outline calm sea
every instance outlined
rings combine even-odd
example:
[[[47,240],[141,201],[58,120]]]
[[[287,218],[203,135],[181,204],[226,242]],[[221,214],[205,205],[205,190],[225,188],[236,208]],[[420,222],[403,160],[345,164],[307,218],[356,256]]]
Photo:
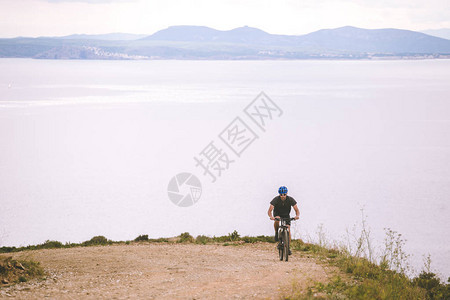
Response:
[[[301,218],[294,227],[296,237],[317,240],[320,224],[328,241],[354,241],[353,230],[359,230],[363,217],[370,228],[373,246],[381,252],[386,227],[396,231],[407,241],[403,250],[412,255],[411,264],[419,271],[421,267],[423,255],[431,255],[433,269],[446,278],[450,275],[450,60],[386,61],[92,61],[0,59],[0,246],[23,246],[53,240],[64,242],[81,242],[101,234],[112,240],[131,240],[143,233],[155,238],[174,236],[186,231],[194,235],[224,235],[236,230],[242,235],[272,235],[274,227],[266,215],[270,200],[275,196],[280,185],[286,185],[300,206]],[[201,198],[190,207],[178,207],[169,199],[168,186],[173,176],[184,172],[192,174],[201,182]],[[263,102],[256,98],[262,91],[269,97]],[[189,193],[189,186],[183,185],[178,194]]]

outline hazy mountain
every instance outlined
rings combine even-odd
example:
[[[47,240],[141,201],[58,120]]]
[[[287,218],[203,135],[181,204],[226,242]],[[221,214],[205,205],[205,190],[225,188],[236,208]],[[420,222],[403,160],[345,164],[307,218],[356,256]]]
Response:
[[[324,29],[300,37],[300,44],[314,45],[324,49],[347,52],[382,53],[450,53],[450,41],[421,33],[407,30],[393,29],[376,29],[370,30],[347,26],[335,29]]]
[[[423,33],[437,37],[443,38],[445,39],[449,39],[450,41],[450,28],[441,28],[443,29],[427,30],[422,31]]]
[[[173,26],[140,39],[135,38],[139,35],[118,34],[96,35],[74,35],[56,38],[28,38],[0,39],[0,57],[29,57],[53,59],[207,59],[307,59],[311,58],[338,59],[349,59],[393,57],[428,57],[443,57],[450,58],[450,40],[444,39],[413,31],[394,29],[381,29],[369,30],[349,26],[333,29],[325,29],[299,36],[279,35],[270,34],[259,29],[245,26],[231,30],[222,31],[203,26]]]
[[[275,35],[267,33],[257,28],[246,27],[242,27],[227,31],[222,31],[200,26],[174,26],[157,32],[149,37],[144,38],[145,40],[162,41],[204,42],[215,43],[230,43],[256,45],[265,45],[299,47],[308,50],[314,49],[319,50],[326,50],[342,52],[393,53],[450,53],[450,45],[449,41],[417,32],[405,30],[393,29],[378,29],[372,30],[364,29],[348,26],[335,29],[325,29],[301,36]]]
[[[203,26],[173,26],[159,31],[150,36],[144,38],[145,40],[162,41],[180,41],[220,43],[241,43],[264,44],[275,42],[277,35],[273,35],[256,28],[249,27],[247,26],[234,29],[227,31],[222,31]]]
[[[202,26],[172,26],[166,29],[162,30],[142,39],[147,40],[172,41],[181,41],[202,42],[209,41],[207,42],[215,41],[222,31],[216,30],[208,27]]]
[[[63,39],[67,39],[88,40],[135,40],[140,39],[146,36],[146,35],[139,34],[117,33],[111,33],[107,34],[99,34],[95,35],[81,34],[75,34],[66,36],[58,37],[54,37],[56,38]]]

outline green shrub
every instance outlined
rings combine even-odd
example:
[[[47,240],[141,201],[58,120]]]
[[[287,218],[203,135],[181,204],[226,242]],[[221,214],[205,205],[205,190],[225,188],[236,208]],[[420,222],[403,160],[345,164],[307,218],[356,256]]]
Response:
[[[232,233],[227,234],[229,235],[217,237],[211,237],[213,238],[203,235],[201,235],[197,237],[195,242],[199,244],[205,244],[213,242],[220,243],[233,242],[242,241],[246,243],[267,242],[274,243],[274,240],[272,236],[265,236],[263,235],[255,237],[249,236],[240,237],[240,236],[236,230]]]
[[[194,242],[194,238],[187,232],[184,232],[186,233],[182,233],[179,237],[179,240],[176,242],[180,243],[184,243],[189,242],[187,243],[192,243]]]
[[[332,278],[332,279],[328,284],[324,284],[319,282],[317,283],[313,286],[308,288],[308,297],[313,298],[315,293],[320,292],[320,293],[324,293],[329,297],[334,299],[338,299],[342,298],[341,295],[348,289],[348,285],[342,280],[340,276],[336,276]]]
[[[33,261],[29,260],[13,260],[12,257],[0,257],[0,282],[5,281],[10,283],[25,282],[31,279],[36,277],[40,277],[44,275],[44,271],[38,262]]]
[[[254,237],[248,236],[241,237],[240,240],[244,241],[246,243],[250,243],[265,242],[274,243],[274,239],[273,236],[265,236],[261,235],[261,236]]]
[[[239,233],[235,230],[233,232],[228,234],[229,235],[217,237],[214,236],[213,239],[212,237],[213,241],[221,243],[228,242],[233,242],[241,240]]]
[[[195,242],[195,243],[200,244],[205,244],[209,243],[213,241],[213,239],[207,236],[203,235],[200,235],[196,237]]]
[[[5,246],[0,248],[0,253],[6,253],[15,252],[17,248],[15,247],[7,247]]]
[[[401,274],[395,273],[391,273],[390,275],[384,276],[377,279],[364,279],[361,283],[351,286],[345,293],[350,299],[400,299],[426,299],[425,292],[423,289],[413,286],[408,278],[407,278]]]
[[[292,241],[291,248],[297,250],[313,254],[320,259],[338,267],[342,271],[348,274],[347,280],[336,278],[327,283],[317,283],[309,288],[307,297],[322,297],[325,293],[327,298],[338,299],[450,299],[449,285],[442,284],[436,276],[429,271],[430,262],[428,261],[428,271],[411,280],[407,275],[410,270],[408,259],[409,255],[404,251],[405,241],[400,234],[390,229],[386,229],[385,248],[378,262],[372,247],[370,235],[370,230],[363,219],[362,230],[360,236],[354,236],[357,243],[355,249],[349,244],[341,246],[339,250],[330,248],[323,235],[319,236],[323,246],[314,244],[304,243],[300,241]],[[292,296],[301,299],[305,299],[299,291],[293,290]],[[287,298],[292,297],[287,294]]]
[[[329,250],[325,248],[315,244],[307,243],[302,242],[304,241],[298,240],[292,240],[290,246],[292,250],[295,250],[304,252],[317,253],[327,253],[330,251]]]
[[[233,232],[228,235],[231,242],[232,241],[238,241],[240,239],[240,235],[239,234],[235,229]]]
[[[139,235],[134,241],[138,242],[141,241],[147,241],[149,240],[148,235]]]
[[[240,240],[244,241],[246,243],[254,243],[258,242],[258,238],[256,237],[245,236],[240,239]]]
[[[107,245],[113,243],[106,238],[107,237],[101,236],[96,236],[94,237],[88,241],[83,242],[82,245],[85,246],[105,245]]]
[[[412,283],[404,274],[389,270],[384,270],[379,266],[370,262],[366,259],[337,254],[338,260],[331,262],[336,265],[342,270],[352,275],[355,280],[347,282],[343,281],[340,277],[336,277],[326,284],[318,282],[313,286],[308,288],[308,295],[311,299],[313,295],[318,292],[327,294],[327,298],[336,299],[422,299],[426,299],[426,295],[425,290]],[[444,298],[429,298],[432,299],[446,299]]]
[[[364,258],[347,256],[340,256],[337,262],[341,269],[347,273],[350,273],[358,278],[362,278],[377,279],[381,274],[382,269],[375,264],[370,262]]]
[[[147,241],[152,242],[159,242],[157,243],[164,242],[169,242],[169,239],[165,238],[160,238],[156,239],[150,239]]]
[[[37,246],[37,248],[42,249],[48,249],[59,248],[63,248],[64,246],[61,242],[57,241],[52,241],[48,240],[42,244]]]
[[[413,279],[413,284],[426,290],[427,296],[430,299],[450,299],[450,277],[448,280],[448,284],[442,283],[440,279],[434,273],[428,272],[423,271],[419,276]]]
[[[229,236],[222,236],[218,237],[214,236],[212,239],[213,241],[218,243],[222,243],[230,241]]]

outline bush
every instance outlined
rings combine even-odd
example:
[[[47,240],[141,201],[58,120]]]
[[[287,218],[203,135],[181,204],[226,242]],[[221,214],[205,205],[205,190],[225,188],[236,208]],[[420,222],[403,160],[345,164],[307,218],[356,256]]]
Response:
[[[300,251],[304,252],[319,253],[327,253],[328,255],[329,250],[325,248],[315,244],[307,243],[302,242],[304,241],[298,240],[292,240],[291,243],[291,249]]]
[[[183,243],[187,242],[191,243],[194,242],[194,238],[187,232],[183,233],[179,236],[178,244],[179,243]]]
[[[316,297],[316,292],[326,294],[327,298],[336,299],[346,298],[351,299],[450,299],[448,292],[450,286],[441,284],[434,274],[424,273],[417,278],[412,280],[406,275],[410,269],[408,260],[409,256],[404,250],[405,241],[399,233],[386,228],[385,249],[378,262],[374,255],[371,242],[370,233],[363,218],[362,230],[359,236],[355,235],[356,249],[349,246],[341,246],[339,250],[331,248],[324,238],[324,234],[318,236],[322,242],[318,245],[293,240],[290,248],[313,254],[320,259],[338,267],[342,271],[348,274],[344,279],[336,278],[327,283],[317,283],[309,289],[308,295]],[[297,295],[299,291],[294,291],[293,295]]]
[[[17,248],[15,247],[7,247],[5,246],[0,248],[0,253],[6,253],[15,252]]]
[[[112,242],[107,239],[106,237],[102,236],[96,236],[91,239],[91,240],[83,242],[82,245],[85,246],[103,245],[111,244]]]
[[[413,286],[408,279],[401,274],[395,273],[391,273],[390,276],[386,276],[376,279],[365,279],[359,284],[351,286],[345,293],[350,299],[422,299],[426,299],[424,290]]]
[[[46,242],[42,244],[37,246],[37,248],[42,249],[48,249],[59,248],[63,248],[64,246],[61,242],[57,241],[53,241],[47,240]]]
[[[240,240],[245,241],[243,242],[248,243],[265,242],[274,243],[274,239],[273,236],[263,236],[264,235],[260,236],[254,237],[249,236],[245,236],[240,238]]]
[[[150,239],[147,241],[152,242],[159,242],[157,243],[165,242],[169,242],[169,239],[165,238],[160,238],[156,239]]]
[[[419,276],[413,279],[413,284],[419,287],[424,288],[427,292],[427,297],[430,299],[450,299],[450,277],[447,284],[441,283],[440,279],[434,273],[428,272],[423,271]]]
[[[134,241],[138,242],[141,241],[147,241],[149,240],[148,235],[139,235]]]
[[[207,236],[203,235],[200,235],[196,237],[195,242],[195,243],[200,244],[205,244],[209,243],[213,241],[213,239]]]
[[[34,261],[28,260],[20,260],[22,261],[13,260],[12,257],[4,258],[0,258],[0,283],[3,282],[12,283],[25,282],[32,278],[44,276],[44,272],[42,268],[39,263]]]
[[[213,240],[216,242],[222,243],[227,242],[231,242],[238,241],[240,240],[240,236],[236,230],[232,231],[234,232],[228,234],[227,236],[213,237]]]
[[[228,235],[231,242],[232,241],[238,241],[240,239],[240,235],[239,234],[235,229],[233,232]]]
[[[229,237],[227,236],[223,236],[217,237],[215,236],[211,239],[215,242],[220,243],[228,242],[229,241]]]
[[[256,237],[245,236],[240,239],[246,243],[255,243],[259,241],[260,240]]]

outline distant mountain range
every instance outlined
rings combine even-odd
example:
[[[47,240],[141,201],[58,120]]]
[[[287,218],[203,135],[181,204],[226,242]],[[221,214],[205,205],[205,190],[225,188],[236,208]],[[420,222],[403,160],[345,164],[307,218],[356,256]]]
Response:
[[[99,34],[95,35],[81,34],[75,34],[67,36],[59,37],[54,37],[56,38],[63,39],[94,40],[135,40],[143,38],[147,36],[148,35],[140,34],[116,33],[110,33],[108,34]]]
[[[349,26],[333,29],[324,29],[300,36],[270,34],[259,29],[246,26],[226,31],[222,31],[202,26],[173,26],[148,36],[117,33],[98,35],[73,35],[61,37],[52,37],[0,39],[0,57],[26,57],[46,59],[381,59],[404,58],[450,58],[450,40],[412,31],[396,29],[363,29]]]

